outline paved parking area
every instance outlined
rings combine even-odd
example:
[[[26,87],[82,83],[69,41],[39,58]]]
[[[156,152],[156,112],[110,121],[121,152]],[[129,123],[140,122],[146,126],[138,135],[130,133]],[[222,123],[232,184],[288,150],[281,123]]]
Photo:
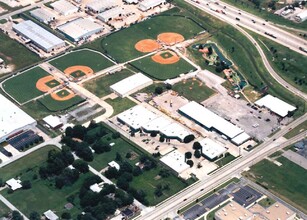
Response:
[[[247,207],[255,202],[260,198],[262,197],[262,194],[257,191],[249,186],[243,186],[239,188],[239,189],[232,193],[233,198],[234,196],[233,200],[244,207]]]
[[[307,159],[301,155],[297,153],[292,151],[293,150],[289,150],[284,153],[283,152],[283,156],[295,163],[303,168],[307,170]]]
[[[166,92],[161,95],[154,97],[153,100],[154,104],[160,107],[162,111],[165,111],[169,113],[174,113],[180,108],[190,102],[182,96],[178,96],[174,91],[171,90]]]

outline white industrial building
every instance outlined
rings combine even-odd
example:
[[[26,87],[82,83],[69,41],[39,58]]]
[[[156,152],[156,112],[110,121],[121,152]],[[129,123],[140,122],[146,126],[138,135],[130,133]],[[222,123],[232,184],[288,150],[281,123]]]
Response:
[[[264,107],[275,113],[280,116],[283,117],[287,116],[289,112],[292,112],[296,110],[296,107],[293,106],[283,101],[278,98],[268,94],[264,97],[256,101],[255,104],[259,106],[260,107]]]
[[[54,50],[65,46],[65,42],[61,39],[46,30],[32,21],[31,20],[28,20],[21,22],[18,24],[14,24],[13,26],[13,30],[19,34],[30,40],[31,40],[32,43],[46,52],[50,52]]]
[[[164,4],[166,4],[166,0],[145,0],[141,2],[140,2],[138,6],[138,8],[142,11],[147,11],[157,6]]]
[[[10,136],[15,134],[23,130],[28,129],[36,125],[36,121],[13,103],[7,99],[7,98],[0,94],[0,143],[4,141]]]
[[[67,16],[68,15],[78,12],[79,8],[71,3],[65,0],[59,0],[49,5],[53,8],[53,9],[61,15]]]
[[[180,141],[181,142],[183,142],[185,137],[192,134],[191,132],[181,125],[176,122],[174,122],[169,125],[163,128],[160,132],[162,134],[169,139],[176,139]]]
[[[307,20],[307,10],[304,10],[304,11],[296,15],[295,18],[298,22],[303,22]]]
[[[44,23],[47,24],[52,21],[55,20],[56,16],[53,12],[46,10],[47,9],[37,8],[39,9],[35,9],[31,11],[30,10],[30,15],[39,21]]]
[[[161,161],[176,172],[179,175],[183,172],[190,168],[190,167],[185,161],[185,155],[181,153],[177,150],[175,150],[162,157],[160,160]]]
[[[125,12],[122,8],[118,7],[116,7],[111,9],[110,9],[103,12],[99,14],[98,14],[97,18],[102,21],[105,22],[107,22],[115,18],[123,16],[125,13]]]
[[[104,29],[102,25],[96,23],[90,19],[86,18],[79,18],[77,19],[62,25],[57,28],[63,33],[71,40],[77,42],[83,39],[89,38],[91,36],[100,32]]]
[[[227,149],[221,145],[214,141],[208,138],[205,138],[198,142],[202,147],[202,153],[204,156],[206,158],[211,161],[212,161],[222,156],[226,153]]]
[[[216,131],[230,139],[233,139],[244,132],[242,129],[231,123],[227,121],[223,118],[219,116],[203,106],[194,101],[192,101],[179,109],[179,112],[186,116],[188,118],[193,120],[199,124],[203,127],[211,131]],[[250,137],[247,135],[245,140],[243,141],[247,141]]]
[[[110,86],[110,89],[114,92],[121,97],[125,97],[133,93],[150,85],[153,83],[153,80],[141,73],[137,73],[118,82]]]
[[[63,126],[63,124],[59,117],[57,116],[50,115],[45,117],[44,116],[43,120],[49,127],[53,129],[57,129]]]
[[[86,6],[87,9],[95,13],[100,13],[113,7],[117,6],[117,4],[116,0],[95,0],[93,1],[88,3]]]

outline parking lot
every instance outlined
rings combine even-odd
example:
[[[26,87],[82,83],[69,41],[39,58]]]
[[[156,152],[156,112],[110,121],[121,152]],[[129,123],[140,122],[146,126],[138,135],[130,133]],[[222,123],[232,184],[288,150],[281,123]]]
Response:
[[[181,96],[178,96],[177,93],[171,90],[166,92],[161,95],[154,97],[153,100],[154,104],[156,105],[163,111],[174,114],[179,108],[185,105],[189,102],[188,100]]]

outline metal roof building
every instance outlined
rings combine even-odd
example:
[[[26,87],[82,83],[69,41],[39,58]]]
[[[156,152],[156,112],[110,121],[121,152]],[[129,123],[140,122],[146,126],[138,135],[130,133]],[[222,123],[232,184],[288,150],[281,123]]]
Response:
[[[89,10],[94,12],[95,13],[100,13],[115,6],[117,6],[117,4],[116,0],[95,0],[91,2],[86,5],[86,8]]]
[[[191,167],[186,163],[185,162],[185,158],[184,154],[181,153],[177,150],[175,150],[162,157],[160,160],[161,161],[176,172],[178,175],[187,170],[187,169]]]
[[[107,22],[113,19],[121,16],[125,14],[125,12],[122,8],[118,7],[117,7],[110,9],[99,14],[98,14],[97,18],[102,21],[105,22]]]
[[[146,11],[155,7],[162,4],[166,4],[166,0],[145,0],[141,2],[140,1],[138,8],[142,11]]]
[[[216,159],[221,156],[227,151],[225,147],[222,146],[216,142],[208,138],[205,138],[200,141],[199,142],[199,143],[202,147],[202,154],[208,159],[212,161]]]
[[[48,24],[51,21],[55,20],[56,15],[53,13],[47,10],[40,8],[36,9],[35,9],[31,11],[30,10],[30,15],[35,18],[41,22]]]
[[[90,19],[86,18],[79,18],[77,19],[62,25],[57,28],[63,33],[70,39],[76,42],[81,41],[79,40],[85,39],[95,34],[100,32],[104,29],[102,25],[96,23]]]
[[[50,52],[58,48],[63,47],[65,46],[65,42],[61,39],[56,36],[43,28],[32,21],[28,20],[27,20],[18,24],[14,24],[13,26],[13,30],[18,33],[31,40],[33,44],[34,44],[46,52]]]
[[[55,2],[49,5],[51,6],[51,7],[60,14],[65,16],[71,14],[78,12],[79,8],[74,5],[71,3],[65,0],[60,0]]]
[[[302,12],[296,15],[295,19],[300,22],[305,22],[303,21],[307,20],[307,9]]]
[[[30,116],[13,103],[7,99],[7,98],[0,94],[0,143],[6,140],[6,138],[20,131],[31,127],[36,125],[36,121]]]

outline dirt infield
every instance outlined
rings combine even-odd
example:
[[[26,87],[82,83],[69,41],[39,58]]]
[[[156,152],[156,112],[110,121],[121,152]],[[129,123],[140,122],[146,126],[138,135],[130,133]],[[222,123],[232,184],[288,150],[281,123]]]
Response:
[[[36,82],[36,88],[39,90],[43,92],[47,92],[51,89],[46,83],[50,82],[50,81],[54,80],[54,77],[50,75],[45,77],[44,77],[40,79]]]
[[[145,39],[140,41],[135,44],[135,49],[141,52],[145,53],[152,52],[159,49],[160,47],[159,43],[155,40],[149,39]]]
[[[94,72],[90,67],[86,66],[77,65],[75,66],[71,66],[65,69],[64,72],[65,74],[69,75],[77,71],[81,71],[87,75],[92,75]]]
[[[151,57],[153,61],[161,64],[173,64],[179,61],[180,59],[180,58],[175,52],[171,51],[167,50],[169,51],[162,51],[157,53]],[[169,54],[172,56],[167,57],[168,55]]]
[[[64,90],[54,92],[50,94],[53,99],[59,101],[65,101],[69,100],[75,96],[75,94],[69,90],[65,89],[62,89]],[[68,91],[69,93],[69,94],[65,96],[61,96],[61,93],[66,94]]]
[[[159,41],[165,44],[169,45],[173,45],[180,42],[184,41],[184,37],[180,34],[171,32],[166,32],[168,33],[162,33],[157,36],[158,41]]]

